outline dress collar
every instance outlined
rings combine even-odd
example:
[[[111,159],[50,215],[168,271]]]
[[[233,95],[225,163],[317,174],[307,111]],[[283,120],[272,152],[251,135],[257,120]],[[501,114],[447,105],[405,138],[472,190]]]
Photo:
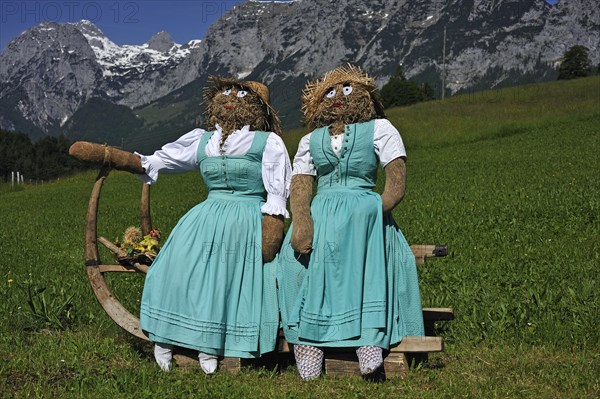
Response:
[[[240,129],[236,130],[230,134],[233,135],[239,133],[248,133],[250,130],[250,125],[245,125]],[[215,128],[219,135],[222,135],[222,129],[220,125],[219,124],[215,124]]]

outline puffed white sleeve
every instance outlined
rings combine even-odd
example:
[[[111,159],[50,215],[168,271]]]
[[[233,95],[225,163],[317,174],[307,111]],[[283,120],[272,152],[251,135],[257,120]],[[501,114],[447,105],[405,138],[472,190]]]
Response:
[[[376,119],[374,127],[374,144],[375,152],[378,157],[382,167],[384,167],[393,160],[401,157],[406,159],[406,153],[403,141],[397,129],[393,126],[389,120],[385,119]]]
[[[183,172],[196,169],[197,164],[197,149],[199,141],[205,130],[197,128],[187,133],[174,142],[166,144],[152,155],[146,156],[136,152],[135,154],[141,157],[142,166],[147,173],[143,175],[139,175],[140,179],[147,184],[153,184],[157,181],[159,172]]]
[[[262,175],[263,183],[267,192],[267,199],[261,208],[262,213],[273,215],[282,215],[286,218],[289,218],[289,213],[286,208],[291,179],[291,167],[288,152],[282,139],[276,133],[271,133],[268,137],[263,154],[262,163]]]
[[[300,140],[296,154],[294,158],[293,165],[293,175],[301,174],[315,176],[317,175],[316,169],[313,162],[310,152],[310,140],[311,134],[309,133]]]

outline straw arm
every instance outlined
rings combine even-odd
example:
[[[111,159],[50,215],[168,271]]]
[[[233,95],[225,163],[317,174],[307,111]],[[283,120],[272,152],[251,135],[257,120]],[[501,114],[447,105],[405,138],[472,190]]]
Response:
[[[130,152],[118,149],[110,146],[81,141],[72,144],[69,150],[69,154],[81,161],[93,163],[112,168],[137,174],[142,174],[146,172],[142,166],[140,157]]]
[[[383,212],[386,213],[391,212],[403,199],[405,192],[406,168],[405,162],[403,158],[397,158],[387,164],[384,170],[386,178],[384,191],[381,196],[383,207]]]

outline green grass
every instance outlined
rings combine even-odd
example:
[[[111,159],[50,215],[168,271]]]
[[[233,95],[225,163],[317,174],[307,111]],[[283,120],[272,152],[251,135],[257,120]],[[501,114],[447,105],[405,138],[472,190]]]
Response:
[[[395,108],[386,110],[386,115],[400,131],[408,150],[424,148],[437,148],[469,142],[513,135],[525,132],[530,129],[579,117],[585,117],[598,114],[600,101],[600,80],[597,76],[592,78],[534,84],[480,92],[475,92],[448,98],[444,101],[439,100],[421,103],[408,107]],[[295,129],[290,132],[290,155],[295,151],[297,141],[308,132],[304,129]]]
[[[597,326],[600,307],[598,268],[600,261],[600,78],[596,77],[567,82],[555,82],[463,96],[389,111],[389,117],[400,129],[409,152],[407,196],[393,213],[410,243],[448,243],[451,253],[447,258],[434,260],[419,268],[424,306],[454,307],[456,320],[437,325],[447,344],[444,353],[431,355],[429,362],[410,372],[408,377],[374,385],[357,378],[326,378],[302,384],[293,369],[279,373],[249,369],[235,376],[223,371],[207,379],[198,369],[161,373],[152,360],[151,346],[126,334],[107,317],[92,295],[83,266],[83,230],[87,201],[96,174],[86,173],[41,186],[26,186],[18,191],[0,189],[0,397],[290,397],[404,397],[427,398],[454,397],[593,398],[600,396],[600,332]],[[99,233],[111,240],[137,221],[141,185],[134,176],[116,171],[107,178],[99,214]],[[195,172],[181,175],[162,175],[152,191],[153,224],[168,233],[181,215],[207,195]],[[108,281],[116,296],[136,313],[144,278],[139,275],[111,275]],[[285,138],[291,155],[303,131],[297,129]]]

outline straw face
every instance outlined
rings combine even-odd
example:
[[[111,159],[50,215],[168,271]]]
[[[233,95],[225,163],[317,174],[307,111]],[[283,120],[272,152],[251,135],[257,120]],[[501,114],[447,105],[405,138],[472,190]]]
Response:
[[[239,128],[248,123],[252,129],[257,130],[271,131],[279,135],[282,135],[281,123],[279,117],[274,109],[270,104],[268,87],[262,83],[251,81],[241,81],[231,78],[227,78],[216,76],[211,76],[208,81],[206,86],[203,91],[203,102],[205,106],[205,117],[207,122],[212,124],[221,122],[217,106],[214,100],[216,95],[229,88],[235,87],[246,90],[253,94],[245,100],[250,106],[253,99],[260,109],[257,116],[256,107],[251,106],[245,107],[239,107],[236,111],[234,116],[236,120],[241,126],[235,126]]]
[[[377,117],[385,117],[382,106],[378,98],[377,87],[374,79],[370,77],[358,67],[349,64],[346,66],[337,68],[326,73],[323,78],[318,80],[307,83],[303,91],[302,98],[302,109],[308,126],[312,128],[319,127],[329,119],[324,113],[322,105],[326,95],[333,89],[339,86],[351,85],[356,92],[353,98],[358,99],[360,93],[368,96],[371,103],[372,112],[364,112],[365,101],[350,101],[355,103],[355,107],[351,105],[346,111],[347,114],[356,114],[356,117],[349,116],[343,119],[365,119],[369,114],[374,113],[370,119]],[[364,114],[361,116],[357,114]],[[361,121],[358,120],[353,123]]]

